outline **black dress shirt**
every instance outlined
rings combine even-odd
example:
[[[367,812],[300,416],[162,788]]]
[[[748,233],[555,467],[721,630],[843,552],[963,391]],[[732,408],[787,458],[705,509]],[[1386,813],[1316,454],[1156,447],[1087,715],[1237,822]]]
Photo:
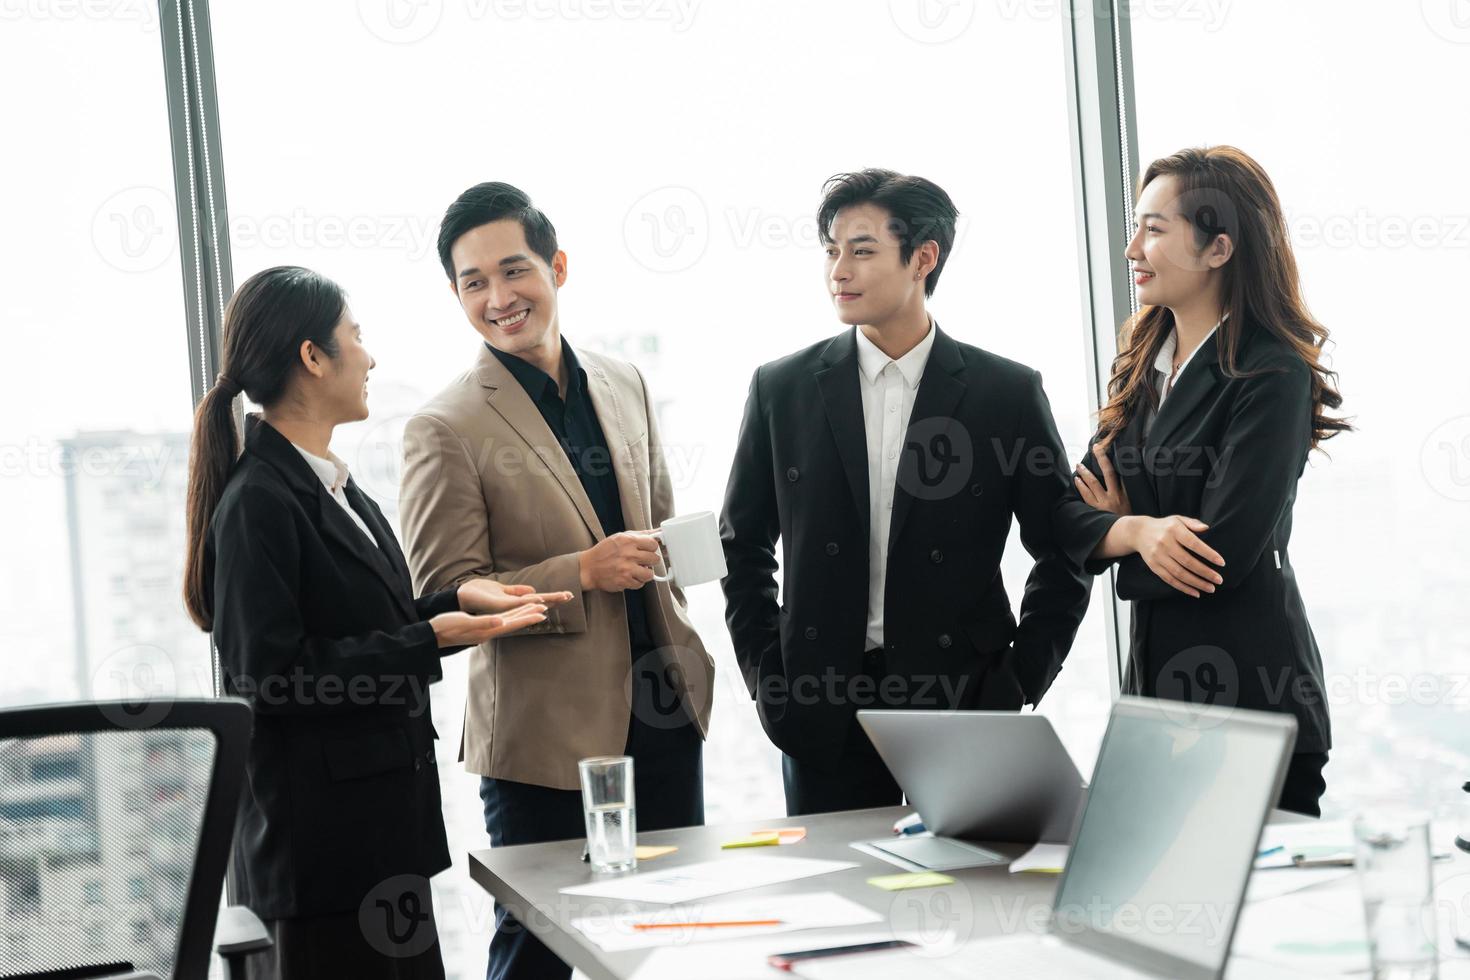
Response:
[[[515,356],[490,347],[495,356],[502,362],[523,387],[556,437],[578,477],[596,513],[605,535],[609,536],[627,530],[622,513],[620,495],[614,471],[611,453],[587,392],[587,376],[570,345],[563,338],[562,350],[568,381],[567,398],[562,398],[556,380],[537,367]],[[646,651],[654,647],[642,590],[625,590],[631,646],[634,651]]]

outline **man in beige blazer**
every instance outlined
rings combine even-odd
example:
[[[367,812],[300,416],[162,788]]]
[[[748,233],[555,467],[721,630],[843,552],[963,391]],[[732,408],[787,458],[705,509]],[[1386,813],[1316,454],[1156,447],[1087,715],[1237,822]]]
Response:
[[[494,846],[580,837],[584,832],[577,763],[582,757],[633,755],[638,826],[641,831],[703,823],[702,752],[713,688],[713,663],[688,619],[684,596],[672,583],[652,582],[660,551],[649,531],[674,514],[671,481],[664,465],[651,396],[636,366],[571,346],[561,337],[556,296],[567,275],[567,257],[557,246],[554,228],[523,192],[501,182],[467,189],[448,209],[439,234],[439,255],[466,317],[485,341],[473,366],[425,405],[406,426],[400,516],[412,576],[419,592],[447,588],[476,576],[572,594],[572,600],[549,608],[546,623],[484,645],[471,655],[462,751],[467,770],[480,774],[487,830]],[[501,908],[490,948],[489,977],[567,977],[571,970]]]

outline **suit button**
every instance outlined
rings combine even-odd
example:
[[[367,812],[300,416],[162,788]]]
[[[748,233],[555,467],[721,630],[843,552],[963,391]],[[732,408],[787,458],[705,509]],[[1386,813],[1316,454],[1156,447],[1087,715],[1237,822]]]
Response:
[[[837,543],[833,542],[828,542],[825,547],[826,554],[829,556],[835,556],[839,554],[839,547]]]
[[[942,551],[939,549],[935,549],[931,551],[930,558],[931,562],[937,564],[942,563],[944,557]]]
[[[950,648],[952,644],[952,639],[948,633],[939,635],[937,642],[940,649],[946,649]]]
[[[786,472],[786,477],[788,481],[794,483],[799,479],[799,470],[795,467],[789,467]]]
[[[431,747],[425,754],[425,762],[430,765],[435,764],[435,752]]]
[[[807,627],[804,632],[804,635],[807,640],[816,640],[818,636],[818,630],[814,627]]]
[[[978,483],[971,485],[970,490],[972,496],[978,497],[983,494],[983,486]]]
[[[415,758],[414,761],[414,771],[421,771],[423,764],[421,759]]]

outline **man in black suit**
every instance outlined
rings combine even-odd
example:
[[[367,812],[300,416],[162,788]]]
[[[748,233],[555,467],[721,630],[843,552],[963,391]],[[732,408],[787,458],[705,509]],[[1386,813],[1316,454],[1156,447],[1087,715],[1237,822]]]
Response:
[[[1037,371],[948,337],[925,310],[954,240],[956,210],[945,192],[930,181],[880,169],[831,178],[817,218],[827,252],[827,283],[840,320],[852,329],[759,368],[752,380],[720,524],[729,572],[723,583],[736,657],[769,737],[781,749],[788,814],[900,804],[902,793],[854,719],[860,707],[1019,709],[1040,700],[1060,669],[1089,601],[1090,581],[1052,539],[1053,508],[1068,488],[1066,459]],[[1017,620],[1001,580],[1000,565],[1013,514],[1020,521],[1022,543],[1035,560]],[[775,547],[781,539],[785,602],[777,603]]]

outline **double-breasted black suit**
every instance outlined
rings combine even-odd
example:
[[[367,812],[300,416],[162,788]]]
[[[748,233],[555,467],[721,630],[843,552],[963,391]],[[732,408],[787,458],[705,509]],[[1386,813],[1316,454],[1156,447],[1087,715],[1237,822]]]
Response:
[[[863,682],[869,583],[869,472],[856,339],[853,329],[757,369],[751,383],[721,519],[728,573],[723,582],[734,652],[770,739],[790,757],[820,761],[840,755],[857,707],[1016,708],[1039,701],[1060,669],[1088,604],[1090,581],[1053,540],[1053,509],[1068,486],[1067,461],[1037,371],[950,338],[935,325],[936,336],[915,395],[893,498],[884,598],[883,684],[870,692]],[[1019,519],[1022,543],[1035,560],[1016,618],[999,569],[1013,518]],[[776,546],[780,539],[783,586],[778,602]]]
[[[371,890],[397,875],[429,876],[450,866],[443,822],[428,685],[441,677],[440,654],[429,617],[459,608],[453,590],[415,600],[402,553],[379,509],[348,479],[344,494],[377,540],[368,540],[288,440],[264,421],[250,417],[245,443],[211,523],[206,549],[215,628],[225,692],[247,698],[255,710],[255,727],[235,836],[236,899],[267,920],[356,912]]]
[[[1289,553],[1293,506],[1312,440],[1311,368],[1293,351],[1262,328],[1246,322],[1237,359],[1237,377],[1227,376],[1218,363],[1217,334],[1205,340],[1177,379],[1159,411],[1139,410],[1108,447],[1107,456],[1126,489],[1134,515],[1195,517],[1210,527],[1198,536],[1225,560],[1217,590],[1195,598],[1169,587],[1135,552],[1117,562],[1117,595],[1133,603],[1127,693],[1293,713],[1298,723],[1296,753],[1326,753],[1332,743],[1320,655],[1298,587]],[[1057,511],[1058,536],[1074,559],[1096,574],[1114,562],[1089,557],[1118,517],[1086,506],[1073,488]],[[1089,451],[1084,463],[1097,475],[1101,469]]]

